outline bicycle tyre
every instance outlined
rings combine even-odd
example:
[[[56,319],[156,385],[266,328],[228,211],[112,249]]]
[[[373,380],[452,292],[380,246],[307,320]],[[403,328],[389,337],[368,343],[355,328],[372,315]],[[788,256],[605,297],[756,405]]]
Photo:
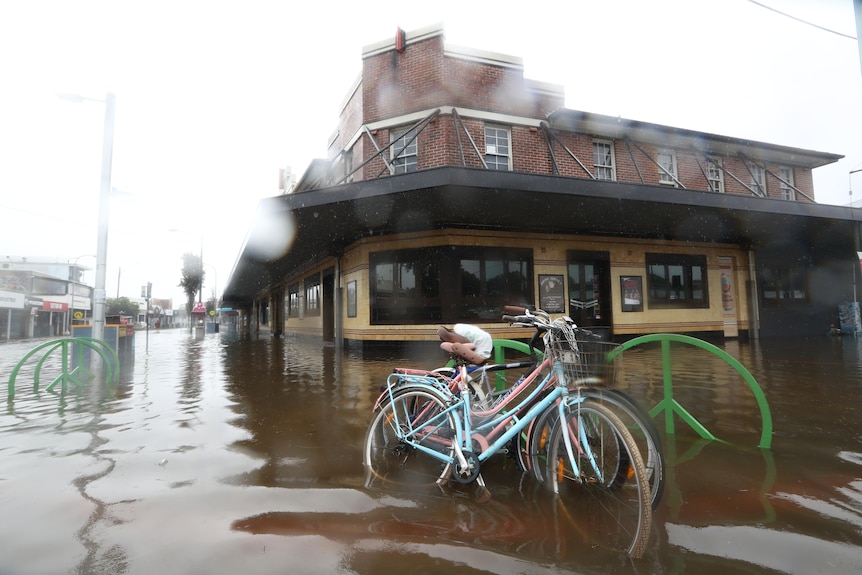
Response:
[[[639,448],[647,474],[650,489],[652,510],[657,509],[663,494],[665,478],[665,464],[661,438],[654,420],[630,395],[621,390],[613,388],[581,388],[576,391],[584,396],[597,401],[611,408],[628,428]],[[547,440],[557,420],[557,408],[553,406],[536,418],[519,440],[518,460],[524,470],[539,481],[544,481],[546,474],[544,467],[547,459]]]
[[[639,448],[627,428],[611,409],[594,400],[585,399],[566,406],[565,423],[556,425],[549,439],[548,454],[547,483],[556,494],[567,519],[580,524],[580,532],[592,538],[595,545],[625,552],[633,558],[641,557],[647,546],[652,522],[652,512],[650,490]],[[571,439],[575,460],[569,457],[564,434]]]
[[[376,480],[391,484],[410,485],[431,484],[448,479],[451,473],[451,461],[445,462],[419,450],[402,439],[398,430],[413,432],[412,440],[451,458],[453,452],[451,434],[456,427],[453,413],[444,413],[447,407],[446,403],[436,391],[412,386],[398,391],[375,412],[366,434],[363,453],[363,462],[366,468],[366,484],[370,487]],[[422,429],[423,425],[428,427],[427,432]]]

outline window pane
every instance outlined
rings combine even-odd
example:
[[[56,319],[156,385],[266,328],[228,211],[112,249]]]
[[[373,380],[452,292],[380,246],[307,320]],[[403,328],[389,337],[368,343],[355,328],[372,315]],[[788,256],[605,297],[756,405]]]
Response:
[[[377,298],[391,298],[393,295],[394,280],[393,282],[393,264],[389,263],[382,263],[375,266],[376,294]]]
[[[529,299],[529,262],[521,260],[513,260],[508,262],[508,269],[506,287],[507,292],[516,299],[521,298]]]
[[[691,271],[692,278],[691,293],[692,299],[700,300],[704,300],[703,279],[703,269],[699,266],[692,266]]]
[[[503,294],[505,289],[504,264],[503,260],[486,260],[485,265],[486,287],[486,293],[490,296],[498,296]]]
[[[414,129],[408,130],[401,129],[392,131],[393,144],[390,149],[391,153],[392,162],[395,173],[403,173],[417,171],[417,143],[416,132]]]
[[[480,260],[474,260],[461,259],[461,294],[465,297],[475,297],[481,295],[481,264]]]
[[[668,297],[667,284],[667,276],[665,266],[661,265],[651,265],[649,268],[649,275],[650,293],[652,297],[660,299],[665,299]]]
[[[485,126],[485,162],[488,168],[494,170],[509,170],[510,151],[509,134],[508,129],[489,126]]]
[[[421,277],[421,294],[423,298],[434,298],[439,297],[439,275],[437,263],[433,261],[427,261],[422,264]]]
[[[413,265],[408,263],[402,263],[398,265],[399,274],[397,286],[399,297],[412,297],[415,293],[416,284],[415,277],[413,270]]]

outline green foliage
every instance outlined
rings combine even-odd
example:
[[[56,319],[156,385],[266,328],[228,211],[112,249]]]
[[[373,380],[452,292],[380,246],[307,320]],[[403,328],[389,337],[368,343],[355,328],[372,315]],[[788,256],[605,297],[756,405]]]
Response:
[[[128,297],[122,297],[118,298],[107,298],[106,303],[106,315],[121,315],[130,316],[133,318],[137,318],[140,308],[139,304],[132,302]]]
[[[205,274],[200,256],[190,253],[185,253],[182,257],[183,263],[181,279],[179,285],[183,290],[187,297],[187,312],[191,312],[195,302],[195,294],[200,290],[203,280]]]

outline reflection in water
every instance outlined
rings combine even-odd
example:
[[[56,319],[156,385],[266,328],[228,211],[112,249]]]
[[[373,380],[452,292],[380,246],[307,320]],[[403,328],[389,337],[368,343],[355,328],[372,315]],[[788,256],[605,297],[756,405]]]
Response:
[[[634,561],[590,544],[591,525],[562,522],[544,488],[517,473],[514,461],[501,454],[482,469],[491,497],[480,497],[469,488],[402,492],[381,485],[366,489],[360,451],[374,400],[394,365],[433,367],[445,361],[436,346],[399,351],[338,353],[315,342],[212,334],[197,340],[182,331],[151,332],[147,350],[139,346],[120,383],[95,402],[89,393],[35,393],[19,380],[18,393],[0,416],[0,514],[15,521],[0,521],[0,573],[276,573],[439,573],[448,570],[470,573],[860,573],[853,560],[862,550],[862,443],[856,406],[862,383],[862,344],[852,337],[811,341],[727,342],[721,346],[748,368],[763,387],[773,414],[775,435],[771,451],[757,448],[761,426],[756,402],[738,373],[697,348],[673,348],[675,397],[725,443],[702,441],[678,421],[675,435],[664,437],[668,480],[645,559]],[[637,348],[626,352],[624,387],[651,407],[662,399],[662,375],[657,349]],[[34,344],[12,343],[0,347],[0,376]]]

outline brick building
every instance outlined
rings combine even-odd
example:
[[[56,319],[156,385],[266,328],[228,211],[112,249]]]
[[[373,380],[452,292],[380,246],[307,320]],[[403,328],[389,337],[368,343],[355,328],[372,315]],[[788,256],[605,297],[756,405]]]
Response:
[[[603,326],[616,336],[658,332],[745,334],[825,333],[836,320],[838,304],[853,298],[859,218],[855,209],[816,204],[811,171],[842,156],[565,109],[561,87],[526,79],[519,58],[446,45],[441,28],[430,26],[364,48],[362,73],[345,100],[326,160],[316,160],[290,192],[260,202],[260,224],[253,227],[223,295],[223,306],[239,309],[250,328],[319,336],[326,341],[419,340],[436,338],[432,325],[477,322],[497,337],[523,337],[523,332],[498,323],[505,303],[532,303],[554,313],[571,315],[581,326]],[[266,249],[279,234],[286,236],[282,250]]]

